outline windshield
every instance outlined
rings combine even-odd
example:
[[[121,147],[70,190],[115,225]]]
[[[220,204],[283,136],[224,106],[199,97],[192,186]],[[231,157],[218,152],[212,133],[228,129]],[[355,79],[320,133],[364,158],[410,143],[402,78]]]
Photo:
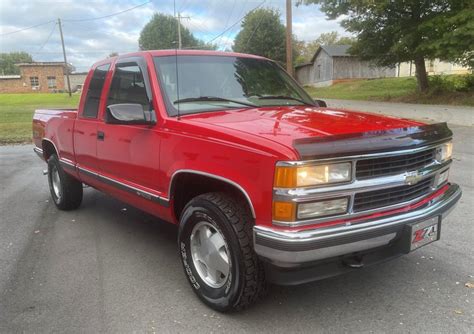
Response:
[[[169,115],[177,116],[179,106],[180,115],[234,108],[247,108],[267,106],[300,105],[314,105],[313,101],[309,96],[286,72],[273,62],[268,60],[241,57],[219,56],[177,56],[154,57],[155,65]]]

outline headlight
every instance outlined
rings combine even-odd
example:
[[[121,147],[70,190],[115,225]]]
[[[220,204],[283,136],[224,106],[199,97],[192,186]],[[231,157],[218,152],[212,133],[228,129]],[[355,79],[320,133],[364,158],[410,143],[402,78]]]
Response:
[[[440,146],[436,149],[436,160],[439,162],[443,162],[448,160],[451,159],[452,154],[453,146],[452,142],[448,142]]]
[[[337,199],[332,199],[324,200],[316,202],[304,203],[298,205],[297,214],[297,218],[300,219],[318,218],[332,215],[343,214],[347,212],[348,204],[348,198],[339,198]]]
[[[346,162],[342,163],[308,166],[303,166],[287,167],[277,166],[275,176],[274,186],[280,188],[292,188],[321,185],[333,183],[347,182],[351,180],[351,172],[352,166],[350,162]]]
[[[347,212],[349,200],[347,196],[342,198],[338,198],[328,199],[312,202],[301,203],[289,202],[283,202],[277,201],[273,202],[273,220],[279,221],[292,222],[298,219],[305,219],[318,218],[335,215],[343,214]]]

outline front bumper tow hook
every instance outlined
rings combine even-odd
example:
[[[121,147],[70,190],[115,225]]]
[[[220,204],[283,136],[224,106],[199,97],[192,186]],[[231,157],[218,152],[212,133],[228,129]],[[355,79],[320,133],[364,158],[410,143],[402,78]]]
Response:
[[[349,267],[354,268],[362,268],[364,265],[361,257],[359,257],[353,256],[355,257],[345,258],[343,261],[343,263]]]

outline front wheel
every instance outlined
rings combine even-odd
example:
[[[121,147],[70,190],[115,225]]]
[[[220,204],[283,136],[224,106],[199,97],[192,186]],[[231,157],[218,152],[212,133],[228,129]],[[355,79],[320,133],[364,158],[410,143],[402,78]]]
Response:
[[[65,172],[60,165],[58,157],[54,154],[48,159],[48,180],[51,196],[56,206],[62,210],[72,210],[78,208],[82,202],[83,192],[82,183],[78,180]]]
[[[181,217],[178,240],[183,266],[188,279],[194,291],[201,300],[215,310],[223,312],[245,308],[255,302],[265,289],[265,282],[263,269],[252,247],[252,219],[244,205],[229,195],[222,193],[209,193],[196,197],[187,204]]]

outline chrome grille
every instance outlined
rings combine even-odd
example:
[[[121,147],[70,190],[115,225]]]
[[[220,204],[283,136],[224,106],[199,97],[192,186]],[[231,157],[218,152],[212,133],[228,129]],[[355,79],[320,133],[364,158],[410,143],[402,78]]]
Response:
[[[357,193],[354,198],[353,211],[356,212],[364,211],[388,206],[410,201],[424,195],[429,194],[433,178],[432,177],[421,181],[414,185],[407,185],[360,193]]]
[[[357,161],[356,170],[356,179],[363,179],[384,176],[400,174],[405,172],[417,170],[433,162],[435,158],[436,153],[435,149],[431,149],[423,151],[409,154],[395,156],[361,160]]]

